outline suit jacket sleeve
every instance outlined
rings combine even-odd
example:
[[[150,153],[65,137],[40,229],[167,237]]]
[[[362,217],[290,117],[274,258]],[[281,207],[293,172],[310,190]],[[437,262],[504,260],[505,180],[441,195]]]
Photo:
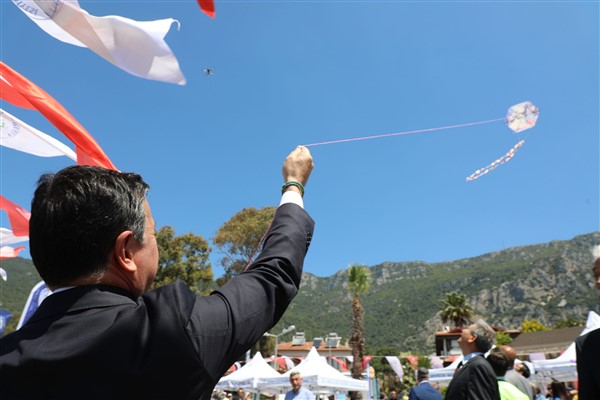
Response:
[[[279,207],[266,235],[261,253],[249,268],[209,296],[198,297],[193,307],[187,328],[188,334],[207,371],[215,381],[257,341],[263,334],[277,323],[299,290],[304,258],[308,249],[315,223],[301,206],[289,203]]]
[[[600,330],[594,330],[576,339],[576,353],[578,380],[578,394],[580,400],[587,400],[600,399]]]

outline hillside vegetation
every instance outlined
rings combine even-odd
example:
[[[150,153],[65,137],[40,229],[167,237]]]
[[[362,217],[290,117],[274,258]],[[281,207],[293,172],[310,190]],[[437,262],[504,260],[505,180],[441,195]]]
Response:
[[[519,329],[524,319],[535,319],[549,327],[569,317],[584,323],[590,310],[600,312],[600,301],[593,285],[591,270],[593,262],[591,252],[592,246],[600,243],[600,232],[593,232],[568,240],[506,249],[476,257],[440,263],[410,262],[385,262],[370,267],[372,279],[370,291],[364,296],[362,301],[365,311],[365,333],[367,349],[378,347],[391,347],[400,352],[433,352],[433,332],[444,329],[439,314],[442,299],[450,292],[458,292],[466,295],[477,316],[503,329]],[[280,322],[272,331],[276,333],[293,323],[310,341],[314,337],[324,337],[330,332],[336,332],[346,340],[350,331],[351,317],[351,294],[347,285],[347,273],[345,269],[329,277],[317,277],[308,273],[303,274],[301,290]],[[8,272],[8,282],[0,281],[0,308],[11,311],[18,319],[31,289],[40,279],[30,260],[18,258],[0,261],[0,266]],[[290,340],[291,334],[279,340]]]

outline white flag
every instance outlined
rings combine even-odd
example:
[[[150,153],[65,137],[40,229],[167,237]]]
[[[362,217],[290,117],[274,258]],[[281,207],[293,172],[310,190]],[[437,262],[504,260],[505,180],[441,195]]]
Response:
[[[54,138],[34,128],[5,111],[0,108],[0,145],[42,157],[66,156],[77,162],[76,153],[70,148]]]
[[[387,356],[385,357],[387,361],[399,378],[402,382],[403,376],[403,369],[400,361],[398,357],[392,356]]]
[[[0,228],[0,247],[3,246],[7,245],[21,242],[30,240],[28,236],[15,236],[12,230],[4,228]]]
[[[118,67],[138,77],[184,85],[186,83],[185,78],[180,70],[178,61],[164,39],[173,23],[180,23],[173,18],[151,21],[137,21],[119,16],[96,17],[81,8],[76,0],[12,0],[35,24],[55,38],[67,43],[88,48]]]

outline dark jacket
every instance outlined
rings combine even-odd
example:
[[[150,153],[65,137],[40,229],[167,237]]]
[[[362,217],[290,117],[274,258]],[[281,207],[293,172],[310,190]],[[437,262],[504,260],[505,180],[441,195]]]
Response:
[[[133,300],[124,290],[104,285],[81,286],[51,295],[45,299],[36,312],[22,328],[0,339],[0,399],[182,399],[207,400],[219,379],[265,332],[276,324],[299,289],[303,263],[315,223],[302,208],[294,204],[285,204],[279,207],[265,240],[263,250],[251,267],[209,296],[197,296],[181,283],[169,284]]]
[[[477,355],[469,360],[466,364],[461,367],[449,384],[446,393],[445,400],[500,400],[499,390],[495,374],[491,366],[483,356]]]
[[[442,397],[439,391],[437,391],[428,381],[423,381],[416,386],[412,387],[409,393],[409,400],[442,400]]]
[[[578,378],[578,392],[579,400],[595,400],[600,399],[600,329],[596,329],[576,338],[575,342],[576,346],[576,354]]]

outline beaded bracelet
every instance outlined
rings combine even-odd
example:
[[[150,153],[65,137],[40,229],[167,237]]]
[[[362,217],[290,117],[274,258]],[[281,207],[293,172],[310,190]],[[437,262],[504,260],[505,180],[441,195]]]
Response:
[[[294,181],[288,181],[282,185],[282,195],[286,190],[287,188],[291,186],[295,186],[299,188],[302,196],[303,198],[304,192],[305,192],[304,187],[300,182]]]

